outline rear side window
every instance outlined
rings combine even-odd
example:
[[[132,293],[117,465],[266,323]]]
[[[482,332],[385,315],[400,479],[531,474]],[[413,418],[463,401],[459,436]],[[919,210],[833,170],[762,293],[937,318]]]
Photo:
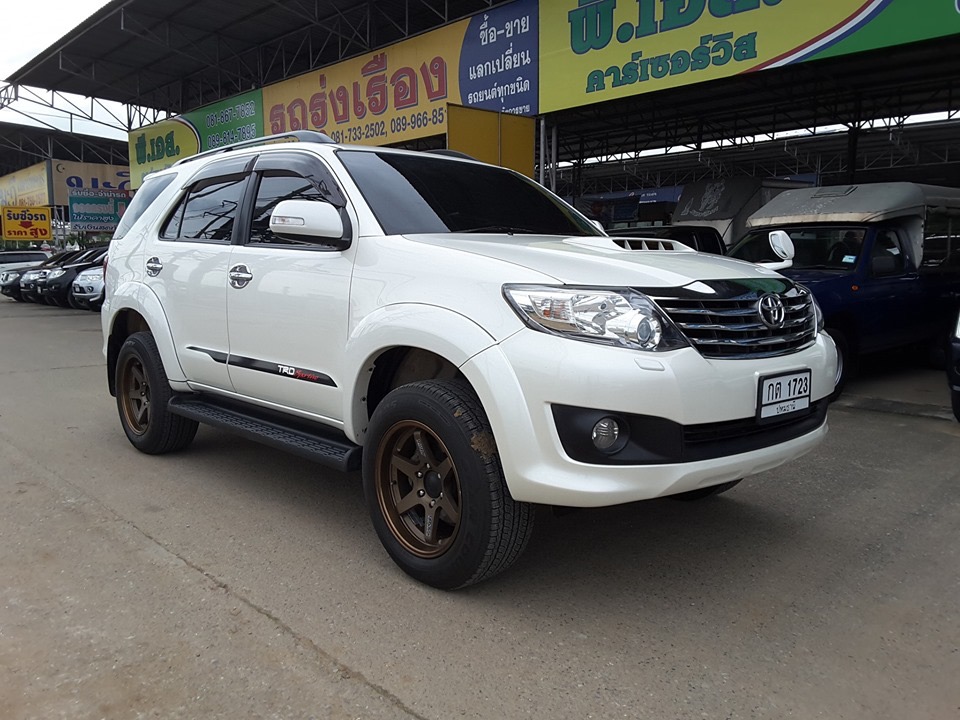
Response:
[[[175,179],[175,175],[172,174],[155,178],[147,178],[134,196],[122,217],[113,236],[114,239],[120,239],[124,237],[136,221],[143,213],[157,198],[168,185]]]

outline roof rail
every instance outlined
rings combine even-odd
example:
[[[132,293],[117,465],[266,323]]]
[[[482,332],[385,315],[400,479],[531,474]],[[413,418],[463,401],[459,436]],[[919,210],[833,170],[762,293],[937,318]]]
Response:
[[[243,141],[226,145],[190,156],[177,161],[174,166],[201,157],[224,153],[234,150],[249,147],[272,144],[282,142],[302,142],[331,143],[335,142],[329,136],[321,132],[305,130],[287,132]]]
[[[423,152],[439,155],[447,156],[477,161],[476,159],[468,154],[457,150],[442,148],[426,150]]]

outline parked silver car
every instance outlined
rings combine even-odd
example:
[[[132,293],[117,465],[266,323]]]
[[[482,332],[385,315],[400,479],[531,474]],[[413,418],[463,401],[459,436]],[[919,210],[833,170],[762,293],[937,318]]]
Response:
[[[72,304],[93,311],[99,311],[104,299],[104,272],[102,266],[97,266],[81,271],[74,280],[71,289]]]

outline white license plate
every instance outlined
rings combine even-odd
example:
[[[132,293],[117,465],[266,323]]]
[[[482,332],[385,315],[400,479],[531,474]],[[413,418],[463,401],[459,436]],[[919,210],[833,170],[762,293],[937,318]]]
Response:
[[[804,370],[780,375],[763,377],[760,380],[757,410],[757,417],[759,421],[771,420],[810,408],[811,370]]]

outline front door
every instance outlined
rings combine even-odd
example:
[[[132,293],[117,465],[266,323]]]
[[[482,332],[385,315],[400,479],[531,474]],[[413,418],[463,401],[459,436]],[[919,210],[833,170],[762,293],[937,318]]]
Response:
[[[285,240],[271,233],[268,220],[277,203],[286,199],[311,199],[324,203],[332,178],[321,184],[301,173],[283,169],[300,163],[284,163],[262,156],[253,175],[257,187],[252,215],[240,244],[234,247],[230,260],[231,280],[227,290],[227,317],[230,341],[230,376],[237,393],[268,403],[314,415],[337,425],[342,421],[343,354],[347,337],[348,306],[354,249],[340,251],[317,243]],[[319,159],[312,158],[308,162],[320,164]]]

